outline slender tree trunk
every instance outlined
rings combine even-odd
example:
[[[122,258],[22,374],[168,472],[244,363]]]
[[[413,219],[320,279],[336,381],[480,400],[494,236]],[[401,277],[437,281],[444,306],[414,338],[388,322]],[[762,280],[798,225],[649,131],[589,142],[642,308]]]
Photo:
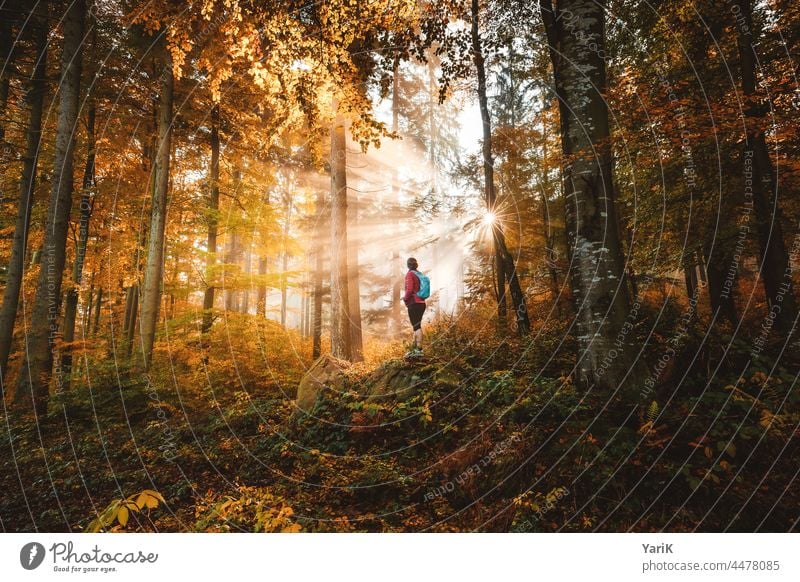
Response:
[[[75,326],[80,287],[82,279],[89,233],[89,224],[92,212],[94,201],[93,197],[95,184],[95,107],[93,101],[87,116],[87,142],[88,150],[82,185],[80,204],[79,226],[75,260],[72,273],[72,280],[73,286],[66,292],[65,311],[63,326],[63,340],[66,345],[64,351],[62,362],[63,388],[68,388],[72,361],[72,350],[69,344],[74,341]]]
[[[394,337],[399,337],[401,330],[401,297],[402,281],[400,252],[397,246],[400,242],[396,240],[392,251],[391,266],[391,278],[392,282],[391,291],[391,332]],[[399,53],[395,52],[393,68],[392,117],[392,132],[397,134],[399,130],[399,102],[400,98],[399,69]],[[400,192],[398,181],[397,165],[393,165],[391,176],[392,203],[392,219],[393,229],[395,233],[399,232]]]
[[[211,157],[209,172],[209,182],[210,192],[208,204],[208,224],[206,270],[206,278],[211,280],[214,276],[213,271],[216,261],[218,226],[219,198],[219,157],[220,151],[219,128],[219,104],[214,104],[211,111],[211,135],[210,139]],[[205,289],[203,305],[203,318],[201,328],[202,333],[207,333],[211,328],[213,317],[214,296],[215,292],[214,282],[210,280]]]
[[[331,171],[331,350],[334,357],[349,361],[353,361],[352,338],[350,327],[350,308],[348,274],[348,244],[347,221],[348,210],[346,172],[346,145],[344,120],[338,116],[334,121],[331,131],[331,157],[330,161]]]
[[[287,293],[288,261],[288,237],[290,229],[291,220],[292,202],[290,194],[286,191],[285,196],[286,207],[285,205],[285,219],[282,237],[282,261],[281,284],[280,290],[281,294],[280,315],[281,326],[285,329],[287,324]]]
[[[94,323],[92,331],[92,335],[94,336],[98,335],[101,316],[102,303],[103,295],[103,288],[99,287],[97,294],[96,305],[94,313]]]
[[[776,314],[774,325],[781,333],[786,334],[791,330],[797,313],[789,257],[784,242],[780,208],[777,202],[778,184],[770,154],[765,140],[763,126],[764,108],[759,104],[756,83],[756,69],[757,57],[753,39],[754,31],[752,19],[752,0],[736,0],[740,10],[741,23],[737,22],[737,41],[740,60],[741,85],[745,100],[744,112],[746,127],[744,150],[745,196],[752,194],[760,246],[761,276],[770,310]]]
[[[233,265],[240,267],[242,258],[240,251],[241,247],[239,231],[239,224],[228,221],[226,230],[225,247],[225,256],[224,260],[228,270],[233,271],[229,267]],[[239,312],[241,304],[240,299],[240,292],[238,288],[238,280],[233,284],[226,275],[224,295],[225,310],[229,312]],[[238,197],[240,192],[241,172],[238,168],[233,171],[233,193],[234,197]]]
[[[81,325],[84,335],[86,336],[90,335],[90,330],[88,324],[89,319],[93,309],[95,296],[94,291],[94,286],[92,281],[89,288],[86,301],[81,318]]]
[[[62,280],[66,257],[66,246],[72,198],[74,149],[79,107],[81,72],[82,44],[86,11],[85,0],[75,0],[68,8],[63,23],[63,47],[61,61],[61,79],[59,93],[59,115],[56,134],[56,141],[51,193],[43,244],[43,258],[38,280],[26,350],[15,399],[17,404],[26,407],[32,403],[38,415],[46,414],[49,397],[49,384],[58,347],[57,322],[60,310]]]
[[[267,257],[261,256],[258,261],[258,268],[259,282],[257,292],[257,299],[256,312],[259,317],[264,318],[266,317],[266,309],[267,287],[264,278],[267,273],[268,261]]]
[[[697,289],[696,265],[687,263],[684,267],[684,279],[688,298],[691,299],[695,296]]]
[[[324,217],[326,213],[325,193],[322,189],[318,189],[316,203],[315,246],[315,257],[313,304],[312,343],[312,356],[314,360],[321,355],[322,316],[323,298],[323,281],[325,234]]]
[[[133,301],[134,289],[132,285],[125,288],[125,305],[123,313],[122,332],[123,336],[127,339],[130,320],[131,320],[131,312],[133,308]],[[91,321],[91,313],[87,320],[87,321]]]
[[[562,147],[565,164],[563,172],[567,237],[572,266],[571,275],[576,317],[575,323],[578,345],[577,382],[586,389],[596,386],[604,391],[613,392],[624,385],[632,394],[643,371],[635,359],[630,331],[634,323],[629,320],[629,299],[623,272],[624,263],[618,228],[612,177],[612,160],[607,105],[604,97],[606,85],[605,63],[599,54],[604,46],[605,0],[561,0],[557,9],[563,14],[570,14],[570,28],[566,31],[550,0],[540,0],[541,15],[545,24],[554,72],[556,91],[560,101]],[[589,43],[594,43],[600,50],[588,50]]]
[[[244,271],[247,284],[241,293],[242,294],[240,308],[241,312],[245,314],[249,313],[250,291],[250,284],[252,280],[252,250],[249,240],[244,255]]]
[[[541,193],[542,199],[542,212],[545,249],[545,260],[550,280],[551,291],[553,300],[556,304],[557,313],[560,318],[562,314],[562,307],[559,299],[560,293],[555,247],[555,238],[552,231],[550,215],[550,198],[549,194],[551,187],[548,171],[548,146],[547,119],[545,115],[546,107],[546,97],[543,97],[542,110],[542,150],[543,170],[541,176],[542,189]]]
[[[735,293],[738,281],[738,264],[733,259],[729,251],[724,247],[728,247],[730,242],[716,237],[713,231],[708,237],[709,241],[706,246],[706,257],[709,297],[712,311],[718,318],[727,320],[734,328],[738,325],[739,319],[735,302]]]
[[[349,303],[350,327],[353,361],[363,361],[363,347],[362,324],[360,302],[360,281],[358,251],[358,239],[354,236],[358,231],[359,197],[355,194],[353,197],[352,212],[348,212],[348,265]]]
[[[127,329],[126,334],[126,344],[129,356],[131,355],[134,341],[139,309],[139,305],[140,287],[138,283],[135,283],[129,287],[129,289],[131,296],[131,306],[129,314],[126,320],[126,325]]]
[[[152,200],[150,234],[145,272],[140,331],[142,342],[142,352],[145,369],[149,369],[152,362],[152,354],[159,312],[163,279],[165,234],[170,162],[174,81],[171,55],[165,49],[163,69],[161,77],[161,91],[159,105],[158,146],[155,165],[155,186]]]
[[[492,149],[491,121],[486,90],[486,79],[485,64],[479,31],[479,0],[471,0],[471,35],[473,58],[477,74],[479,107],[481,112],[483,135],[482,153],[484,172],[484,197],[488,212],[492,213],[496,218],[492,224],[493,241],[494,245],[498,311],[498,325],[504,329],[507,318],[506,295],[506,278],[511,292],[518,332],[522,337],[530,331],[530,322],[524,297],[513,257],[507,248],[498,206],[494,182],[494,171]]]
[[[27,99],[29,105],[28,124],[26,131],[26,148],[19,188],[20,194],[10,256],[6,276],[6,285],[0,310],[0,386],[4,386],[8,361],[12,345],[14,329],[25,263],[25,255],[31,211],[33,204],[41,131],[43,106],[46,87],[47,28],[47,3],[41,2],[36,7],[37,13],[35,18],[37,59],[31,78]]]

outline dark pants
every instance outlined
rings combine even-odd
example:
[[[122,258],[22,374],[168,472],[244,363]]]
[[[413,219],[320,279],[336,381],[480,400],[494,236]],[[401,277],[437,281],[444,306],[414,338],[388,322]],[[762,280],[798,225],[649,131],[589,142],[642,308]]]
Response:
[[[407,306],[410,321],[415,331],[421,329],[421,324],[422,318],[426,309],[426,304],[413,302]]]

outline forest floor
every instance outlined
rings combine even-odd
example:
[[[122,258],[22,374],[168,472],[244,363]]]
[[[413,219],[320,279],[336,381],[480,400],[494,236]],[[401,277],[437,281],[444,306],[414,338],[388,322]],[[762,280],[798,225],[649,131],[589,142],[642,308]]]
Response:
[[[112,502],[152,489],[166,500],[157,507],[132,513],[124,526],[117,520],[104,529],[132,531],[784,531],[798,528],[800,489],[797,485],[800,400],[789,365],[751,357],[738,342],[724,352],[707,347],[725,341],[720,336],[699,347],[699,334],[690,334],[683,350],[701,355],[694,368],[665,372],[651,403],[630,403],[576,390],[567,375],[570,359],[556,349],[564,330],[546,330],[525,341],[501,339],[456,323],[447,321],[430,331],[428,355],[423,363],[403,362],[398,344],[351,371],[345,392],[321,397],[310,415],[298,412],[292,397],[310,359],[307,342],[270,325],[244,319],[231,321],[202,347],[197,339],[159,344],[160,363],[149,376],[112,364],[100,345],[87,355],[91,378],[52,398],[49,416],[38,420],[9,414],[1,418],[0,524],[3,531],[81,531]],[[408,370],[419,381],[399,399],[367,400],[358,395],[376,367],[385,361]]]

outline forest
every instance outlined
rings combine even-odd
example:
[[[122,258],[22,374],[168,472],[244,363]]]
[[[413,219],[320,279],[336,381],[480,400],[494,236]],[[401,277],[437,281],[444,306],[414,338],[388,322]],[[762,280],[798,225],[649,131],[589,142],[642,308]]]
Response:
[[[800,341],[796,288],[800,265],[800,4],[789,0],[283,0],[0,0],[0,388],[0,532],[789,532],[800,528]]]

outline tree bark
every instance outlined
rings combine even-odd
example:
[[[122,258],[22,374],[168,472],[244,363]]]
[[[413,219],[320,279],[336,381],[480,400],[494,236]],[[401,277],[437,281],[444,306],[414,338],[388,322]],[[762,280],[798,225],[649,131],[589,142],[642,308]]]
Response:
[[[38,415],[46,414],[49,397],[49,385],[58,344],[56,332],[61,300],[61,289],[66,258],[66,246],[72,198],[74,150],[80,95],[82,44],[86,11],[85,0],[75,0],[68,8],[63,21],[63,47],[61,61],[61,78],[59,92],[59,114],[57,126],[52,186],[44,238],[42,263],[38,280],[26,350],[15,399],[16,404],[25,407],[32,404]]]
[[[634,389],[642,371],[636,362],[630,332],[634,322],[629,320],[629,299],[624,278],[624,262],[619,235],[612,177],[612,159],[607,107],[604,96],[606,86],[605,63],[599,54],[604,46],[605,0],[563,0],[557,4],[560,15],[555,13],[550,0],[540,0],[540,8],[548,39],[556,89],[560,102],[562,151],[564,158],[563,172],[567,237],[571,260],[571,276],[576,316],[575,325],[578,344],[577,381],[584,389],[599,388],[610,393],[622,387]],[[569,15],[569,29],[565,29],[562,15]],[[599,50],[589,50],[595,44]]]
[[[358,250],[358,240],[353,234],[358,231],[359,198],[356,194],[353,198],[352,212],[348,212],[348,265],[349,303],[350,327],[353,361],[363,361],[363,347],[362,324],[360,302],[360,284]]]
[[[324,217],[326,213],[325,191],[318,189],[316,203],[315,248],[315,262],[314,279],[313,302],[312,343],[312,356],[315,361],[321,354],[323,291],[324,245],[325,236]]]
[[[152,363],[152,354],[159,312],[163,279],[165,234],[171,146],[174,80],[171,55],[168,50],[164,50],[164,60],[161,78],[161,91],[159,103],[159,117],[158,132],[159,140],[155,164],[155,185],[152,202],[150,233],[142,299],[142,306],[140,328],[144,369],[149,369]]]
[[[760,246],[760,272],[770,310],[776,314],[773,326],[783,334],[789,333],[792,328],[797,312],[794,294],[789,256],[784,243],[780,208],[777,201],[779,185],[776,178],[771,157],[765,140],[763,127],[764,107],[759,104],[756,82],[756,69],[757,57],[753,39],[752,0],[737,0],[742,21],[736,23],[742,92],[745,98],[744,118],[746,129],[744,152],[745,196],[752,194]],[[747,176],[751,167],[753,176]]]
[[[208,204],[208,222],[206,268],[206,277],[210,279],[214,276],[213,271],[216,261],[218,226],[219,196],[219,159],[220,151],[219,128],[219,104],[214,104],[211,111],[211,134],[210,138],[211,154],[209,173],[209,182],[210,190]],[[201,332],[206,333],[210,330],[213,320],[213,312],[215,289],[213,282],[206,284],[203,305],[203,317],[201,327]]]
[[[62,326],[63,332],[63,340],[65,344],[62,362],[62,385],[64,389],[69,387],[72,362],[72,350],[69,344],[74,341],[74,336],[80,287],[82,280],[89,234],[89,225],[94,204],[95,174],[95,121],[96,109],[93,99],[87,114],[87,154],[81,192],[78,237],[72,273],[72,281],[73,285],[66,293],[64,322]]]
[[[287,322],[287,293],[288,261],[288,239],[291,221],[292,201],[289,192],[285,192],[285,216],[282,237],[282,256],[280,294],[281,292],[280,317],[281,326],[285,329]]]
[[[27,98],[29,106],[28,123],[26,130],[26,148],[19,188],[20,194],[9,262],[7,269],[6,282],[0,314],[0,385],[4,385],[7,372],[7,366],[13,340],[13,335],[25,263],[25,254],[34,195],[39,151],[42,129],[42,117],[44,98],[46,87],[46,66],[48,30],[47,21],[47,4],[41,1],[37,6],[35,15],[37,60],[31,78]]]
[[[338,117],[334,120],[331,130],[331,156],[330,160],[331,174],[331,350],[333,357],[353,362],[352,337],[350,329],[350,308],[348,274],[348,245],[347,218],[348,210],[346,172],[346,145],[344,119]]]
[[[498,311],[498,325],[504,329],[507,318],[506,295],[506,279],[511,293],[518,333],[524,337],[530,330],[530,322],[524,295],[521,286],[514,259],[507,247],[498,206],[494,180],[494,166],[492,150],[492,142],[491,121],[486,90],[486,81],[485,62],[479,30],[479,0],[471,0],[471,35],[473,58],[477,76],[477,90],[482,122],[483,136],[482,151],[484,174],[484,199],[487,209],[495,218],[491,225],[493,237],[495,260],[495,271]]]
[[[96,305],[94,313],[94,323],[92,331],[92,335],[95,336],[98,334],[101,316],[102,301],[103,295],[103,289],[104,288],[100,287],[97,292]]]
[[[126,319],[126,344],[129,357],[132,352],[134,341],[139,309],[139,305],[140,287],[138,283],[135,283],[128,288],[131,296],[131,301],[130,310]]]
[[[392,253],[391,264],[391,278],[392,282],[391,291],[391,332],[394,337],[399,337],[401,330],[401,291],[403,282],[402,278],[400,253],[397,247],[398,242],[396,239]],[[399,54],[395,52],[393,68],[392,117],[392,133],[397,134],[399,130]],[[400,191],[398,183],[398,176],[397,165],[393,165],[391,176],[392,204],[392,222],[395,234],[399,231]]]
[[[551,291],[553,300],[556,304],[557,315],[561,318],[562,312],[561,300],[559,300],[560,292],[555,246],[555,238],[551,227],[550,210],[550,196],[551,184],[548,173],[547,160],[549,159],[548,146],[547,120],[545,114],[547,105],[546,99],[543,95],[542,112],[542,152],[543,168],[541,174],[541,184],[543,231],[545,246],[545,261],[550,280]]]
[[[12,54],[14,47],[12,40],[12,24],[14,16],[12,11],[18,8],[10,2],[6,2],[0,8],[0,119],[5,120],[10,88]],[[5,141],[5,125],[0,120],[0,145]],[[37,57],[41,54],[41,47],[37,39],[36,43]],[[47,7],[41,7],[37,4],[36,8],[42,9]]]

